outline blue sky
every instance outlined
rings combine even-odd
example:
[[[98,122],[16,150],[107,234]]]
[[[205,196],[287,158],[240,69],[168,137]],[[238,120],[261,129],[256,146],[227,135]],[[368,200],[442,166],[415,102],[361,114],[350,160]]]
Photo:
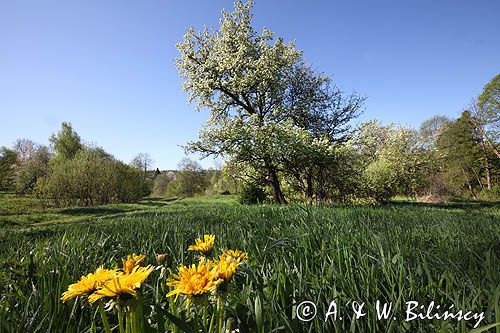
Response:
[[[18,138],[27,138],[48,145],[48,137],[59,129],[61,121],[69,121],[86,142],[97,144],[127,163],[139,152],[148,152],[161,170],[175,168],[184,153],[180,145],[197,138],[197,132],[209,114],[194,112],[194,105],[188,105],[174,62],[179,53],[175,47],[191,24],[198,30],[205,26],[218,26],[221,8],[232,9],[232,1],[49,1],[18,1],[0,0],[0,145],[10,146]],[[333,76],[334,82],[346,92],[356,91],[368,97],[362,120],[377,118],[381,120],[416,127],[424,120],[436,114],[455,117],[495,74],[500,73],[500,0],[460,1],[271,1],[257,0],[254,9],[254,26],[258,32],[265,26],[287,40],[295,40],[298,48],[303,50],[305,59],[316,69]],[[213,160],[204,160],[202,166],[213,167]]]

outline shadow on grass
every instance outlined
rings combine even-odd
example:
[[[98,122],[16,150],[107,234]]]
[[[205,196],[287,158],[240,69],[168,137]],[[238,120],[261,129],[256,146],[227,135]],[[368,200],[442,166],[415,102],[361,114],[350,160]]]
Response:
[[[111,207],[102,206],[76,207],[67,208],[60,211],[61,214],[74,216],[91,215],[101,215],[121,213],[137,210],[152,208],[158,208],[167,205],[170,200],[162,198],[145,198],[138,202],[122,207],[111,206]]]
[[[163,201],[142,201],[138,203],[138,205],[150,207],[154,208],[155,207],[161,207],[165,205],[167,205],[167,203]]]
[[[129,211],[126,209],[115,208],[97,207],[77,207],[75,208],[70,208],[61,210],[60,213],[65,215],[78,216],[92,214],[96,214],[100,215],[111,214],[119,213]]]
[[[480,201],[457,201],[441,203],[426,203],[420,202],[398,201],[393,201],[388,205],[403,207],[428,207],[446,209],[476,209],[494,207],[500,207],[500,202]]]

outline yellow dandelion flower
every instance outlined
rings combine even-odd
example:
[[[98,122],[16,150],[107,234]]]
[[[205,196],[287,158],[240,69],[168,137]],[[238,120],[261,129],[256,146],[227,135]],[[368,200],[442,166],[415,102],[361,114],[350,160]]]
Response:
[[[171,276],[171,281],[167,283],[168,286],[172,286],[176,287],[166,295],[168,297],[176,295],[176,300],[179,295],[184,295],[188,297],[187,305],[189,305],[189,298],[196,296],[201,296],[209,293],[215,290],[222,281],[215,279],[216,271],[216,267],[212,261],[202,260],[197,265],[193,264],[189,266],[180,265],[178,273]]]
[[[248,254],[242,251],[238,250],[227,250],[222,252],[224,253],[224,254],[230,257],[239,262],[243,262],[244,260],[248,259]]]
[[[82,276],[79,281],[73,284],[69,285],[68,290],[62,294],[61,300],[65,302],[78,296],[87,295],[92,293],[102,286],[109,280],[121,274],[121,273],[115,270],[110,270],[99,267],[96,271],[85,276]]]
[[[137,293],[136,289],[140,288],[142,284],[154,269],[154,266],[150,265],[146,267],[135,266],[129,274],[121,274],[109,280],[99,289],[89,296],[89,302],[93,303],[98,300],[105,297],[124,297],[131,296],[135,298],[137,297]]]
[[[204,239],[199,238],[195,239],[195,245],[193,245],[189,246],[188,250],[193,251],[198,251],[205,255],[209,255],[212,250],[214,246],[215,239],[215,235],[204,235]]]
[[[240,264],[240,262],[232,257],[223,253],[215,263],[216,267],[216,279],[221,280],[225,283],[230,281],[236,272],[237,269]]]
[[[144,261],[145,257],[145,255],[136,255],[135,253],[127,256],[127,259],[122,259],[123,270],[126,274],[130,274],[134,268],[140,266],[143,261]]]

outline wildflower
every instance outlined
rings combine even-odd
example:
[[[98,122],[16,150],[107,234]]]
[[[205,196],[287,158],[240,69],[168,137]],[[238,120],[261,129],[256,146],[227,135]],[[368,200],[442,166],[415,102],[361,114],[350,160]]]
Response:
[[[154,266],[150,265],[146,267],[135,266],[129,274],[121,274],[109,280],[99,289],[89,296],[89,302],[93,303],[98,300],[105,297],[113,297],[126,299],[131,296],[132,297],[137,298],[137,293],[136,289],[140,288],[142,284],[154,269]]]
[[[236,260],[232,257],[225,254],[222,254],[219,258],[215,263],[216,267],[216,279],[221,280],[225,283],[230,281],[236,272],[237,269],[240,264],[240,262]]]
[[[212,250],[214,246],[215,239],[215,235],[204,235],[204,239],[199,238],[195,239],[195,245],[193,245],[189,246],[188,250],[193,251],[197,251],[201,252],[205,256],[209,254]]]
[[[126,260],[122,259],[123,270],[125,274],[130,274],[135,267],[139,267],[142,262],[144,261],[145,257],[145,255],[136,255],[135,253],[131,255],[128,255]]]
[[[116,270],[110,270],[99,267],[96,271],[85,276],[82,276],[79,281],[73,284],[69,285],[68,290],[62,294],[61,300],[65,302],[78,296],[87,295],[92,293],[102,286],[109,280],[121,274],[121,273]]]
[[[248,259],[248,257],[247,253],[244,252],[239,250],[225,250],[227,251],[223,251],[223,252],[225,255],[230,257],[239,262],[243,262],[244,260]]]
[[[222,283],[222,280],[215,280],[216,272],[216,268],[213,262],[214,261],[202,260],[196,265],[187,266],[181,265],[179,268],[178,274],[173,274],[170,282],[167,283],[168,286],[172,286],[176,287],[166,295],[168,297],[176,295],[176,299],[180,294],[187,296],[186,306],[189,307],[190,298],[194,296],[202,296],[210,293],[217,288],[218,284]]]

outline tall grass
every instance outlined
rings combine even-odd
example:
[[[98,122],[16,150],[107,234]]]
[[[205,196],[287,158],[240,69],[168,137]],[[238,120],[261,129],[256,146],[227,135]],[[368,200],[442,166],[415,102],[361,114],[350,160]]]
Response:
[[[217,247],[242,249],[249,254],[249,271],[237,276],[227,314],[241,332],[274,331],[297,332],[367,331],[418,332],[466,332],[473,326],[474,322],[447,320],[404,320],[405,302],[412,300],[426,305],[433,301],[444,306],[484,313],[486,317],[481,326],[500,321],[500,211],[496,208],[467,210],[409,206],[332,208],[316,207],[243,206],[222,204],[197,205],[188,203],[168,209],[65,225],[3,233],[0,247],[0,332],[86,332],[103,330],[96,311],[79,300],[62,305],[59,298],[68,285],[102,264],[111,268],[123,257],[132,252],[146,254],[148,263],[155,263],[155,253],[170,253],[173,267],[192,258],[187,249],[197,236],[207,233],[216,234]],[[165,296],[169,290],[157,270],[148,281],[145,314],[149,319],[148,330],[162,333],[170,304]],[[318,316],[310,322],[301,322],[296,317],[296,306],[304,300],[314,301],[318,308]],[[376,320],[375,301],[392,302],[395,320]],[[329,304],[334,300],[341,306],[342,320],[323,320]],[[365,302],[366,316],[356,320],[350,308],[353,301]],[[261,314],[264,327],[259,327]]]

